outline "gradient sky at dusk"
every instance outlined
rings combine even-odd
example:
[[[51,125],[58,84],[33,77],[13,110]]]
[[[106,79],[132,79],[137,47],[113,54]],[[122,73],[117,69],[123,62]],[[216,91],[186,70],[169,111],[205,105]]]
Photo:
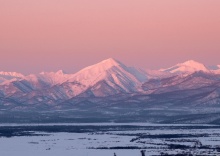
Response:
[[[112,57],[117,59],[129,65],[145,68],[157,69],[163,67],[168,67],[177,63],[185,61],[189,59],[194,59],[207,65],[220,64],[220,0],[0,0],[0,70],[5,71],[18,71],[26,74],[31,73],[37,73],[43,71],[54,71],[62,69],[68,72],[74,72],[84,67],[95,63],[107,58]]]

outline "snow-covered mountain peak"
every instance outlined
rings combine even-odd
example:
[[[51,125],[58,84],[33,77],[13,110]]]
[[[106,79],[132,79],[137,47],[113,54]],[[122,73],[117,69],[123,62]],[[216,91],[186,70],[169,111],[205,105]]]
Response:
[[[82,71],[93,69],[93,71],[98,71],[102,70],[101,71],[109,69],[116,66],[121,66],[122,64],[118,61],[112,58],[110,58],[105,60],[104,60],[98,63],[87,67],[81,70]]]
[[[204,70],[206,70],[206,67],[202,64],[196,61],[192,60],[189,60],[185,62],[180,64],[181,65],[183,65],[191,67],[199,70],[199,69]]]
[[[75,74],[73,75],[73,79],[76,79],[78,81],[83,80],[87,80],[91,81],[91,79],[100,79],[97,77],[105,77],[108,71],[114,68],[119,68],[121,69],[122,67],[126,67],[126,66],[120,63],[114,59],[112,58],[108,58],[110,59],[107,59],[98,63],[87,67],[81,70]],[[96,77],[98,78],[95,78]]]
[[[61,75],[67,74],[62,70],[58,70],[56,73],[56,74]]]
[[[206,66],[202,64],[193,60],[190,60],[183,63],[180,63],[176,65],[166,69],[161,69],[160,71],[168,72],[173,73],[190,73],[198,71],[208,72],[209,70],[205,67]]]
[[[5,76],[15,77],[19,78],[23,78],[25,76],[23,74],[15,72],[5,72],[2,71],[1,70],[0,75]]]
[[[34,76],[36,75],[33,75],[32,78],[33,80],[33,76],[37,79],[40,80],[41,80],[54,85],[55,84],[59,84],[64,82],[68,80],[72,75],[73,74],[64,74],[66,73],[62,70],[58,70],[57,72],[42,72],[38,75]]]
[[[81,70],[75,74],[74,74],[73,78],[74,77],[77,75],[78,78],[79,75],[83,75],[83,79],[89,79],[91,77],[95,76],[95,77],[101,74],[106,73],[106,71],[107,71],[113,68],[126,67],[126,66],[112,58],[108,58],[110,59],[107,59],[98,63],[87,67]]]
[[[0,81],[1,85],[3,82],[8,83],[12,81],[14,81],[18,79],[21,79],[25,77],[23,74],[15,72],[5,72],[1,71],[0,74]]]
[[[108,58],[108,59],[101,61],[101,63],[111,65],[116,65],[116,66],[121,64],[119,61],[113,58]]]
[[[144,72],[142,72],[135,68],[129,67],[112,58],[108,59],[100,62],[96,64],[83,69],[72,76],[68,81],[69,82],[76,82],[80,84],[83,88],[81,87],[77,89],[76,88],[74,92],[81,93],[84,91],[89,88],[93,88],[92,92],[96,92],[96,96],[98,93],[95,91],[99,90],[100,95],[102,91],[107,90],[107,91],[106,95],[113,94],[121,92],[124,92],[137,91],[138,87],[141,83],[142,81],[146,80],[146,76]]]

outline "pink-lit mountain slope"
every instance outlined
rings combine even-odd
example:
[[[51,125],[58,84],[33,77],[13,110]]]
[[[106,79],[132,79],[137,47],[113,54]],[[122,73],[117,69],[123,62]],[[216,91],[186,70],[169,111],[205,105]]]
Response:
[[[209,70],[205,67],[206,66],[202,64],[193,60],[190,60],[183,63],[180,63],[169,68],[165,69],[161,69],[160,71],[172,73],[181,73],[185,74],[192,73],[198,71],[208,72]]]

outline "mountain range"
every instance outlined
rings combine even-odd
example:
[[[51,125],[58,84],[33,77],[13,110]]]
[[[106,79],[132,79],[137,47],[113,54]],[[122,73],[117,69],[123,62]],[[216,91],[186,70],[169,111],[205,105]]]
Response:
[[[198,62],[191,60],[173,66],[169,68],[157,70],[146,70],[128,66],[112,58],[111,58],[85,68],[73,74],[65,74],[62,70],[55,72],[44,72],[37,74],[24,75],[20,73],[12,72],[0,72],[0,108],[8,110],[42,109],[53,109],[57,110],[74,108],[80,105],[85,105],[89,102],[88,107],[92,105],[97,106],[105,106],[120,105],[120,103],[131,104],[144,104],[152,106],[156,106],[159,104],[164,104],[160,107],[170,106],[174,107],[178,106],[220,106],[220,65],[208,67]]]

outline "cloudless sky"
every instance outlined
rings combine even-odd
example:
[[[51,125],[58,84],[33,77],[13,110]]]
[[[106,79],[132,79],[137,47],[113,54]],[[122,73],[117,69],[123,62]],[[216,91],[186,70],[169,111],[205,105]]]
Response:
[[[143,68],[157,69],[163,67],[168,67],[177,63],[185,61],[189,59],[194,59],[207,65],[220,64],[220,0],[0,0],[0,70],[5,71],[18,71],[26,74],[31,73],[37,73],[43,71],[54,71],[62,69],[68,72],[75,72],[82,68],[110,57],[115,58],[126,64]]]

